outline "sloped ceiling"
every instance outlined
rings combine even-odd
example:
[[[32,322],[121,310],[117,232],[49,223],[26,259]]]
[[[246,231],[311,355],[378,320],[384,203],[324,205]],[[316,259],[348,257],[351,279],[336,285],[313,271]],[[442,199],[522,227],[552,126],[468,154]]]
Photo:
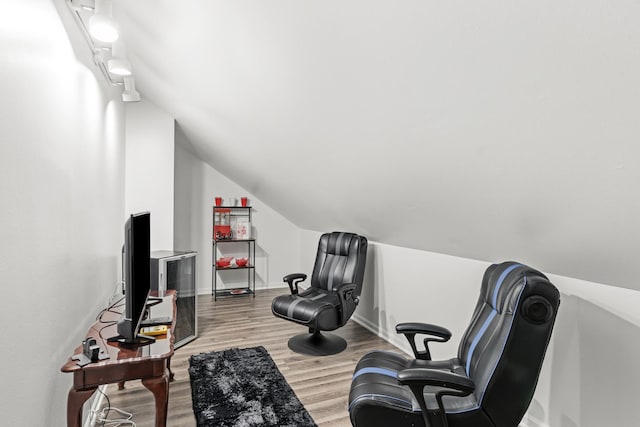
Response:
[[[172,114],[200,157],[304,229],[323,231],[337,229],[359,232],[375,241],[487,261],[517,259],[553,273],[639,289],[640,221],[640,119],[640,4],[636,2],[567,1],[505,2],[501,1],[261,0],[220,1],[114,0],[114,15],[120,23],[140,94]]]

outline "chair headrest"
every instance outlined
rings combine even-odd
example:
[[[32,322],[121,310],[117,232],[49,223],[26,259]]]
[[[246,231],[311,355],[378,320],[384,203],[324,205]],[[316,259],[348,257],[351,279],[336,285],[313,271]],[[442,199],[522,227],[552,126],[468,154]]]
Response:
[[[351,248],[352,240],[358,238],[359,236],[353,233],[345,232],[334,232],[330,233],[325,233],[320,240],[326,242],[326,247],[324,244],[324,251],[329,254],[335,255],[344,256],[348,255]]]
[[[508,303],[512,289],[520,284],[525,284],[531,280],[543,280],[548,281],[548,278],[542,273],[528,266],[515,262],[502,262],[504,263],[491,265],[486,271],[483,280],[483,295],[485,302],[493,308],[496,312],[502,313]]]

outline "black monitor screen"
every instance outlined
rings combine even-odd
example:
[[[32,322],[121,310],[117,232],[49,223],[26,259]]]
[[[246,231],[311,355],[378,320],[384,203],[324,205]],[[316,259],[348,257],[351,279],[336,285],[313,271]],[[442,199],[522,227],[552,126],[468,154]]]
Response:
[[[130,343],[137,342],[138,332],[145,309],[150,288],[150,212],[131,214],[125,224],[125,230],[123,256],[123,276],[125,287],[125,310],[123,318],[118,324],[118,331],[121,341]]]

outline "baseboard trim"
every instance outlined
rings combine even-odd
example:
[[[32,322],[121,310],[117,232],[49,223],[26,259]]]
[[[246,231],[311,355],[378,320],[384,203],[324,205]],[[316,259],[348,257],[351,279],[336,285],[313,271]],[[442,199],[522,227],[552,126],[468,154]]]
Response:
[[[383,339],[401,350],[406,354],[413,357],[413,353],[408,343],[403,335],[396,334],[395,331],[381,330],[378,325],[365,318],[364,318],[356,313],[350,318],[355,322],[359,324],[377,336]]]
[[[273,283],[266,285],[262,284],[258,285],[257,283],[255,289],[258,290],[276,289],[280,288],[284,288],[288,289],[288,285],[279,282],[275,283]],[[200,295],[211,295],[212,291],[211,287],[207,287],[203,288],[198,288],[197,292],[199,296]]]
[[[551,427],[546,423],[542,421],[527,413],[523,418],[523,419],[519,425],[519,427]]]

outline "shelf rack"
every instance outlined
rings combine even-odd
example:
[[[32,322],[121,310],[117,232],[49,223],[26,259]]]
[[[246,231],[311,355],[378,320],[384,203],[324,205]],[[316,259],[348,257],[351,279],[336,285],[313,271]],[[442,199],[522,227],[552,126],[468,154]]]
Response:
[[[251,234],[251,207],[240,207],[214,206],[213,211],[214,225],[213,229],[212,272],[212,293],[215,301],[219,297],[250,295],[255,296],[255,248],[256,240],[252,238],[246,238],[238,239],[234,238],[236,231],[235,229],[239,219],[246,219],[245,224],[248,228],[247,236]],[[246,243],[246,253],[248,260],[246,266],[236,266],[234,263],[229,266],[220,267],[217,265],[218,253],[222,253],[222,246],[235,244],[236,245]],[[222,277],[218,277],[219,273],[235,271],[231,274],[239,274],[240,269],[246,271],[247,276],[246,281],[246,286],[219,289],[218,282],[222,281]]]

